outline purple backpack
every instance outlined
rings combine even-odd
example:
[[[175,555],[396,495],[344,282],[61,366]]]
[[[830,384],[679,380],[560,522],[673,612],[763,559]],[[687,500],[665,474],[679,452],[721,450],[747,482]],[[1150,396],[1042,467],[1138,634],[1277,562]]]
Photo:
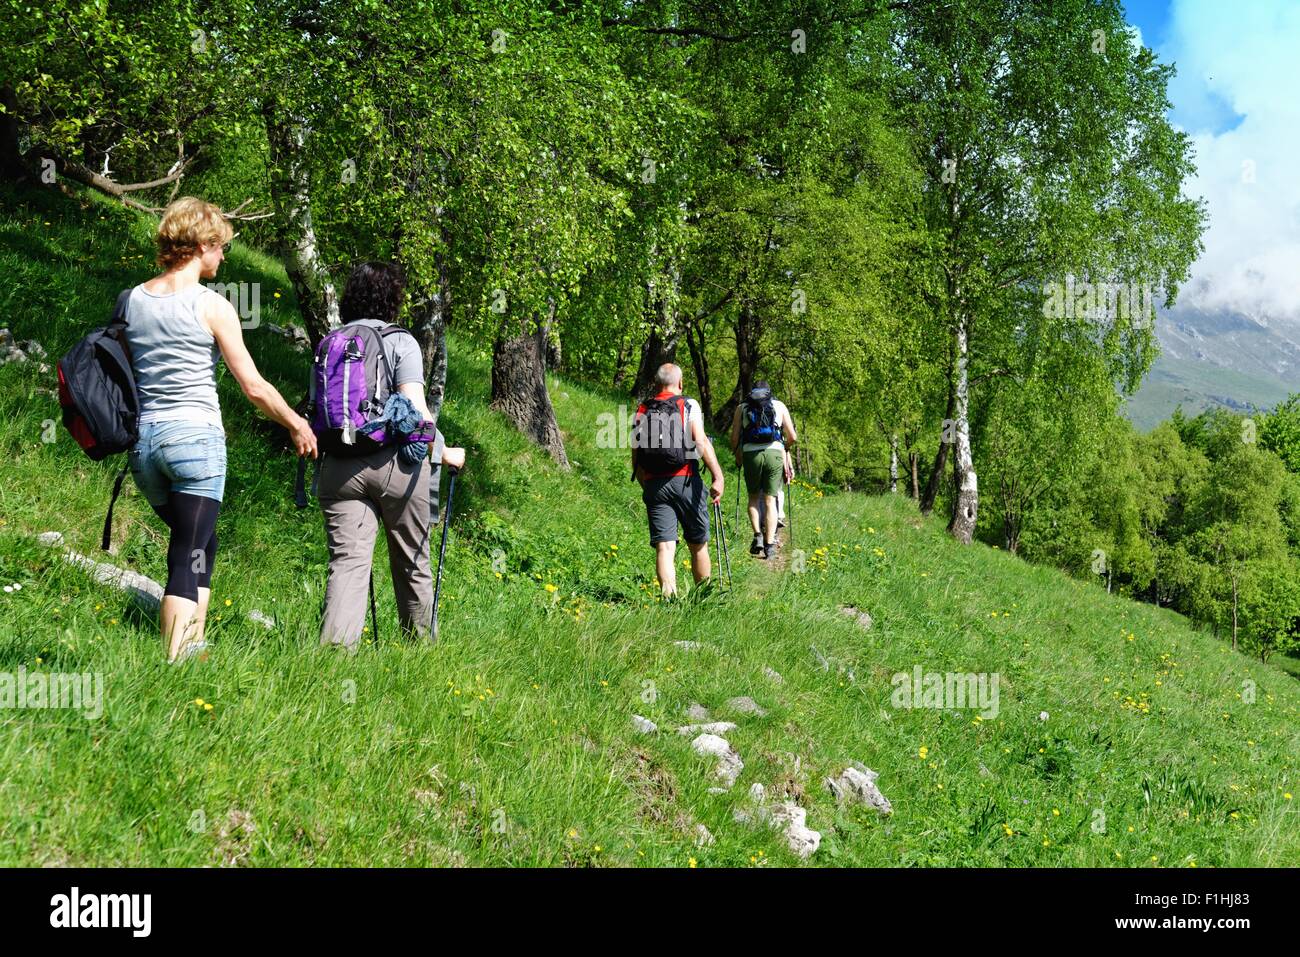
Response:
[[[339,327],[325,336],[316,349],[309,395],[309,417],[323,453],[347,457],[363,455],[377,450],[386,444],[386,432],[382,427],[369,433],[361,432],[359,427],[381,415],[388,395],[392,390],[393,374],[383,348],[383,339],[390,334],[410,332],[391,323],[379,329],[362,324],[354,323]]]

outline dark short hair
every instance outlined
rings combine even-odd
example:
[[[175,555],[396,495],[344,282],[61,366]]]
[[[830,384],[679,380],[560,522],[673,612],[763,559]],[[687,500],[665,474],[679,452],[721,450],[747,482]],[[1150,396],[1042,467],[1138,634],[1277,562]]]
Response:
[[[405,285],[404,275],[400,266],[391,263],[365,262],[354,267],[349,276],[339,307],[342,321],[347,323],[362,319],[372,319],[387,323],[395,322],[401,307]]]

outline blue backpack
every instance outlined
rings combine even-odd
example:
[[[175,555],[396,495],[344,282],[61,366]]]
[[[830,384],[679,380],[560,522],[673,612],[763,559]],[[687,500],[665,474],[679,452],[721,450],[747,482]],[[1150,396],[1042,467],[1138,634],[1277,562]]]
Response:
[[[767,444],[782,440],[782,434],[776,423],[776,415],[770,389],[753,389],[746,400],[742,436],[743,442],[747,444]]]

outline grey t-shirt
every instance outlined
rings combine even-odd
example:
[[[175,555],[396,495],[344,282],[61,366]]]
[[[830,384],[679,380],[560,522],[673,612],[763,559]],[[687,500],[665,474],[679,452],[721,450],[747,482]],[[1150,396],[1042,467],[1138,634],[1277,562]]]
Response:
[[[423,386],[425,381],[423,367],[422,353],[418,342],[410,331],[394,332],[382,338],[385,357],[394,376],[393,385],[396,388],[409,383],[415,383]],[[364,325],[377,330],[383,329],[386,324],[377,320],[361,319],[349,324]]]

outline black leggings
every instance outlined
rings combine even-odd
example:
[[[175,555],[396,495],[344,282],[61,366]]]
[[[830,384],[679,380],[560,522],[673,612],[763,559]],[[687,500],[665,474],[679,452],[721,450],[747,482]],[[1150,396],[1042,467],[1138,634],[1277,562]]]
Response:
[[[167,555],[168,579],[164,594],[198,601],[197,588],[210,588],[213,566],[217,550],[216,523],[220,506],[220,501],[204,496],[173,492],[164,506],[154,506],[154,510],[167,525],[171,532]]]

